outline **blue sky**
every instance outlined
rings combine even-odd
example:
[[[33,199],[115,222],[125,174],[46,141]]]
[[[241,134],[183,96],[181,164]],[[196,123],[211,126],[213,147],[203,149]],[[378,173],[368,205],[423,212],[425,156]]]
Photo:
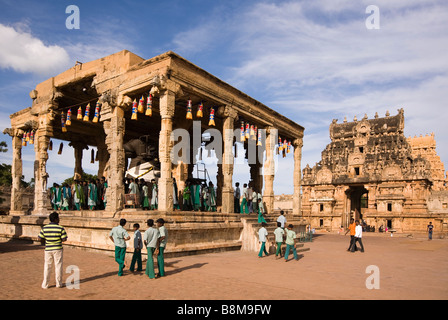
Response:
[[[0,129],[10,126],[8,115],[30,105],[29,92],[40,82],[73,66],[76,60],[86,62],[126,49],[146,59],[171,50],[305,127],[302,167],[319,161],[321,152],[330,141],[328,131],[332,119],[360,119],[366,114],[372,119],[376,111],[382,117],[388,110],[393,116],[402,106],[405,111],[405,136],[435,133],[438,154],[444,163],[448,164],[448,89],[448,27],[448,2],[441,0],[414,1],[410,0],[385,1],[320,0],[312,1],[40,1],[0,1]],[[50,153],[50,182],[70,176],[73,171],[73,155],[71,149],[65,144],[63,156]],[[292,192],[292,157],[279,160],[274,189],[277,194]],[[80,30],[66,29],[66,6],[76,4],[80,11]],[[372,3],[380,9],[380,29],[370,30],[366,28],[365,21],[369,15],[364,11]],[[25,147],[23,156],[25,180],[31,179],[34,154],[32,147]],[[236,167],[235,180],[245,181],[248,177],[245,166]],[[84,155],[84,166],[87,172],[94,173],[98,168],[89,164],[90,157],[87,151]],[[0,163],[11,163],[11,153],[0,154]],[[3,139],[10,145],[10,138],[3,135]]]

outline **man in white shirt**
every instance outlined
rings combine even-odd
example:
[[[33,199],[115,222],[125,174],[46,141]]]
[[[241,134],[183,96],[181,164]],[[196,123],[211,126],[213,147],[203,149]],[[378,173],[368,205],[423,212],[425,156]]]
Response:
[[[357,220],[355,221],[356,225],[355,230],[354,242],[351,249],[351,252],[354,252],[356,249],[356,243],[359,242],[361,247],[361,252],[364,252],[364,249],[362,241],[362,227],[359,222],[359,220]]]
[[[259,233],[259,240],[261,243],[261,247],[258,255],[260,259],[262,257],[263,253],[263,251],[265,255],[268,256],[268,252],[266,251],[265,244],[267,240],[268,233],[266,228],[264,228],[268,225],[264,222],[262,222],[262,226],[259,230],[258,235]]]
[[[282,209],[280,212],[280,216],[278,217],[277,222],[280,222],[281,224],[281,228],[285,229],[283,228],[285,228],[286,218],[284,215],[284,211]]]

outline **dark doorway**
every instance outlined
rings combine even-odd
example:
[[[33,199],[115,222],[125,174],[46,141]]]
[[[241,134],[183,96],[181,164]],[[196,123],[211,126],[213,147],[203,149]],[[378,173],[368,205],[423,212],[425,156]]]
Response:
[[[351,186],[349,190],[347,190],[347,195],[350,200],[350,211],[353,211],[354,217],[354,219],[362,220],[363,218],[363,212],[367,209],[368,205],[368,190],[363,187],[365,186]]]

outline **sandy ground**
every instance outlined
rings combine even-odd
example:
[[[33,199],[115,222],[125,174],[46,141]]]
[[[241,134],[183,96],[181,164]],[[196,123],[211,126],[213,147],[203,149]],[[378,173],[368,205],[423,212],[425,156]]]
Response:
[[[56,288],[53,271],[49,288],[45,290],[40,287],[43,275],[43,247],[15,240],[0,242],[0,300],[17,299],[32,300],[49,299],[76,300],[147,299],[170,300],[263,300],[340,299],[344,300],[359,299],[400,300],[429,299],[444,300],[448,298],[448,240],[440,239],[433,240],[367,235],[363,238],[365,252],[347,253],[349,237],[335,234],[323,234],[315,237],[312,243],[304,244],[312,250],[299,254],[299,261],[291,260],[287,262],[272,255],[259,259],[257,254],[237,251],[171,258],[166,259],[166,277],[149,280],[143,272],[131,273],[127,267],[123,277],[117,277],[117,267],[112,254],[96,253],[68,247],[64,248],[64,269],[73,264],[80,269],[80,289]],[[365,282],[371,283],[372,274],[365,269],[372,265],[378,267],[379,289],[368,289]],[[64,284],[71,274],[63,273]]]

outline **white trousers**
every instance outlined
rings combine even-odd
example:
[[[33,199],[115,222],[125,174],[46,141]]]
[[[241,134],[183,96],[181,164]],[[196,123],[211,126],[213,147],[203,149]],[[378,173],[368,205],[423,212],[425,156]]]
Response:
[[[62,276],[63,254],[63,250],[61,249],[59,250],[45,251],[44,274],[44,279],[42,284],[42,288],[47,289],[49,282],[49,278],[51,271],[54,262],[55,267],[55,271],[56,287],[62,287]]]

